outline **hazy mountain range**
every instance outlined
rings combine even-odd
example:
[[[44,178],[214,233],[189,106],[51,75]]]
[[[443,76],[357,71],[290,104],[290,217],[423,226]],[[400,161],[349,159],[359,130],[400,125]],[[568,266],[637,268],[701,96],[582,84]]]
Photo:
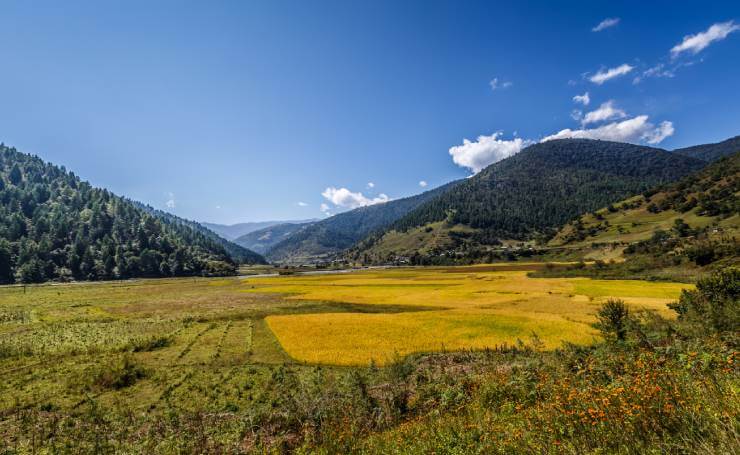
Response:
[[[255,231],[271,227],[280,224],[294,224],[309,223],[318,220],[316,219],[309,219],[305,220],[286,220],[264,221],[238,223],[229,225],[205,222],[199,223],[227,240],[234,240],[240,237]]]

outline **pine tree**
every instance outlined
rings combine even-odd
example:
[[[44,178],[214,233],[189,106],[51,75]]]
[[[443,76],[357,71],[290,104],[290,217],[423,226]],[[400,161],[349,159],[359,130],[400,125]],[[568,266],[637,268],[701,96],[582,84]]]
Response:
[[[14,281],[11,251],[11,247],[10,243],[6,240],[0,238],[0,284],[9,284],[14,282]]]
[[[22,181],[23,177],[20,168],[18,164],[15,164],[12,168],[8,176],[10,181],[13,185],[18,186]]]

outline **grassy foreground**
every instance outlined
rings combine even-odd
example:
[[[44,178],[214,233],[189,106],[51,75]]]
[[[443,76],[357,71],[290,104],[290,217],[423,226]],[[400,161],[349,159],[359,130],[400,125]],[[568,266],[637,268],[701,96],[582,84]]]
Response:
[[[376,271],[354,274],[246,279],[186,279],[0,288],[0,453],[234,453],[295,451],[309,453],[447,453],[616,452],[677,452],[731,453],[738,450],[738,376],[736,339],[736,313],[722,312],[712,320],[734,323],[717,328],[686,310],[679,319],[664,304],[677,298],[683,285],[577,279],[528,279],[518,266]],[[504,340],[486,349],[384,358],[379,355],[419,339],[386,336],[371,321],[375,317],[425,322],[396,329],[398,334],[421,330],[437,339],[465,339],[458,347],[474,347],[479,335]],[[278,327],[282,321],[318,324],[328,319],[337,329],[320,340],[332,346],[319,366],[297,362],[301,354]],[[619,340],[607,329],[598,332],[591,326],[601,305],[611,296],[623,297],[631,311]],[[339,366],[359,351],[350,341],[360,327],[367,327],[367,349],[383,366]],[[557,341],[586,331],[583,343],[550,350]],[[557,323],[567,332],[531,332],[532,325]],[[737,276],[727,281],[735,287],[726,307],[737,309]],[[314,343],[314,333],[303,328],[303,342]],[[423,350],[424,344],[413,345],[409,352]],[[639,313],[638,308],[653,308],[654,313]]]

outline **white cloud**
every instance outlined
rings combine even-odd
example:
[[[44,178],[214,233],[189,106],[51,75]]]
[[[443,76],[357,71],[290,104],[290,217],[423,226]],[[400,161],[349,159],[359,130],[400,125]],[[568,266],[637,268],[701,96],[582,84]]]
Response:
[[[320,209],[322,212],[326,212],[330,210],[330,207],[325,203],[321,203],[320,205]]]
[[[517,137],[509,141],[499,139],[502,133],[498,132],[488,136],[479,136],[475,143],[465,138],[462,145],[451,147],[449,152],[453,159],[453,162],[459,166],[471,169],[473,173],[477,173],[487,166],[517,153],[524,147],[532,143]]]
[[[428,185],[428,183],[426,181],[422,180],[418,182],[419,186],[423,188],[427,187]]]
[[[218,211],[219,209],[220,211],[221,207],[220,205],[216,205],[215,207]]]
[[[167,193],[167,200],[165,204],[167,208],[172,209],[176,207],[176,203],[174,194],[172,192],[168,192],[170,193]]]
[[[601,70],[594,75],[589,78],[590,81],[598,85],[600,85],[609,80],[626,74],[633,70],[635,68],[630,65],[625,63],[617,67],[606,70]]]
[[[608,28],[615,26],[620,22],[620,18],[607,18],[602,21],[596,26],[592,28],[593,33],[594,32],[599,32]]]
[[[500,82],[498,78],[493,78],[489,83],[490,86],[493,91],[500,89],[505,89],[510,87],[514,84],[513,83],[509,81],[501,81]]]
[[[367,188],[371,189],[375,187],[375,184],[372,182],[368,182],[367,184]]]
[[[671,121],[663,121],[659,126],[646,133],[645,139],[647,143],[652,144],[657,144],[661,142],[666,138],[674,134],[675,130]]]
[[[666,121],[657,126],[651,123],[647,115],[641,115],[633,118],[617,122],[610,123],[593,129],[581,129],[577,130],[565,129],[553,135],[543,138],[541,142],[557,139],[574,138],[597,139],[621,142],[645,142],[649,144],[655,144],[659,143],[667,137],[673,134],[674,130],[672,122]]]
[[[386,195],[381,193],[376,197],[371,199],[365,196],[360,192],[353,192],[345,188],[328,187],[325,191],[321,193],[323,197],[330,201],[336,206],[349,208],[353,209],[359,207],[372,205],[387,202],[391,199]]]
[[[580,121],[581,120],[583,116],[583,112],[582,111],[578,109],[573,109],[570,115],[572,119],[576,121]]]
[[[300,201],[296,204],[301,207],[305,207],[309,205],[309,204],[302,201]]]
[[[573,101],[577,103],[579,103],[587,107],[590,103],[590,99],[589,92],[585,92],[583,95],[576,95],[573,97]]]
[[[713,42],[723,40],[731,33],[740,29],[740,25],[734,23],[734,21],[713,24],[705,31],[692,35],[688,35],[684,37],[682,42],[673,47],[670,52],[674,58],[684,52],[688,52],[696,54],[706,48]]]
[[[593,123],[597,123],[609,120],[625,118],[627,115],[624,110],[614,107],[614,100],[609,100],[601,105],[598,109],[585,114],[581,121],[582,125],[585,125]]]
[[[673,78],[675,75],[675,71],[682,66],[689,66],[687,65],[676,65],[672,68],[667,68],[665,64],[659,63],[654,66],[647,69],[633,79],[633,84],[639,84],[643,79],[651,77],[660,78],[664,77],[669,78]]]

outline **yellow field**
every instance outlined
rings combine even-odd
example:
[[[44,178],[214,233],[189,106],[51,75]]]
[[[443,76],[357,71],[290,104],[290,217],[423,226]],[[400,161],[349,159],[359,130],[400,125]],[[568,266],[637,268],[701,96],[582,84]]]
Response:
[[[529,278],[524,270],[507,270],[510,265],[473,267],[378,270],[341,274],[246,279],[246,293],[288,293],[287,300],[357,304],[360,309],[355,312],[269,315],[265,320],[288,354],[300,361],[342,365],[366,364],[372,361],[382,365],[399,355],[428,351],[490,348],[529,339],[534,331],[544,343],[546,348],[553,348],[565,341],[582,344],[590,343],[597,336],[591,325],[597,307],[609,297],[620,297],[633,307],[655,310],[669,317],[672,313],[665,305],[678,297],[685,284],[630,281],[608,281],[583,279],[551,279]]]

